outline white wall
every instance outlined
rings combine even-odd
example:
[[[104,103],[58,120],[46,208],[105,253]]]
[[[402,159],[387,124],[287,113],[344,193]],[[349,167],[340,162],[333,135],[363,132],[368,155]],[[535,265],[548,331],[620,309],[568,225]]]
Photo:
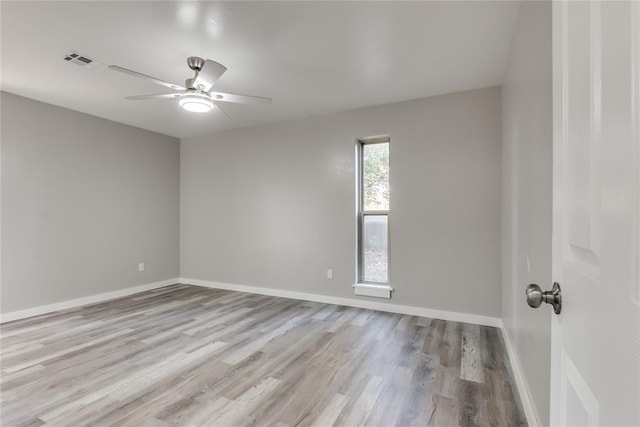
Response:
[[[353,298],[355,255],[355,195],[354,142],[356,138],[386,134],[391,136],[391,170],[390,265],[391,284],[395,289],[391,303],[494,316],[500,316],[500,194],[501,144],[500,89],[495,87],[345,112],[324,116],[278,123],[185,139],[181,143],[181,277]],[[334,269],[334,280],[326,279],[326,268]]]
[[[1,92],[2,117],[2,261],[1,312],[5,313],[121,289],[172,278],[179,277],[179,143],[177,139]],[[146,264],[146,272],[138,273],[138,261]]]
[[[522,2],[519,19],[511,49],[510,57],[502,88],[503,128],[503,260],[502,313],[508,331],[514,344],[538,419],[543,424],[547,424],[549,417],[550,345],[550,313],[548,309],[533,310],[527,306],[524,293],[528,283],[536,283],[548,290],[551,286],[552,127],[551,44],[551,2]]]

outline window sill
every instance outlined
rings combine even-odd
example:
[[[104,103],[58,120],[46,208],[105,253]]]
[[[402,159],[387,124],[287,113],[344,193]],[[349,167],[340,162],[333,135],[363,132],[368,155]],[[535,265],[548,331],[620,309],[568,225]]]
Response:
[[[367,296],[374,297],[390,299],[393,288],[387,285],[361,284],[354,284],[353,286],[355,295]]]

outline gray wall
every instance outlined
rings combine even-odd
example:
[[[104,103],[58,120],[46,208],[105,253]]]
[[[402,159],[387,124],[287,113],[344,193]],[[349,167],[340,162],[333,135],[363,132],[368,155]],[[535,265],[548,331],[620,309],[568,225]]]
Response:
[[[386,134],[391,136],[391,166],[390,267],[391,283],[396,291],[389,302],[500,317],[500,180],[501,126],[500,89],[495,87],[286,122],[185,139],[181,143],[181,277],[355,298],[352,288],[355,272],[355,201],[354,142],[356,138]],[[326,279],[326,268],[334,269],[334,280]]]
[[[552,132],[551,37],[551,2],[522,2],[520,14],[502,90],[503,122],[503,276],[502,310],[503,317],[522,367],[539,421],[547,425],[549,418],[550,333],[550,313],[548,309],[534,310],[525,305],[524,290],[529,283],[537,283],[544,288],[551,288],[551,273]]]
[[[162,135],[1,92],[2,118],[2,278],[0,310],[5,313],[177,277],[179,273],[179,140]],[[146,272],[138,273],[138,262],[146,262]]]

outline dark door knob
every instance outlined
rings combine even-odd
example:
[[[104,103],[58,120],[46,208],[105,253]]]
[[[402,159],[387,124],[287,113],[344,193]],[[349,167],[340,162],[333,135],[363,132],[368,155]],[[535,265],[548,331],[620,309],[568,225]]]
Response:
[[[531,284],[526,287],[526,299],[529,306],[533,308],[539,308],[543,302],[553,305],[555,314],[560,314],[562,305],[562,297],[560,285],[555,281],[551,291],[542,291],[540,287],[536,284]]]

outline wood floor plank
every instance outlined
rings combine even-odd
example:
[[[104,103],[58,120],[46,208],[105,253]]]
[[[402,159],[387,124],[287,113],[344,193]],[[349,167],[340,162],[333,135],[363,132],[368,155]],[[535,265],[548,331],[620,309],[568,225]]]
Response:
[[[375,376],[370,379],[365,388],[355,402],[352,408],[348,411],[347,416],[343,419],[343,424],[347,426],[359,426],[363,425],[370,412],[378,399],[384,385],[384,379],[381,377]]]
[[[371,310],[184,285],[173,285],[121,298],[0,325],[0,424],[4,426],[222,426],[396,426],[471,426],[475,425],[524,426],[526,422],[499,329],[494,328]]]
[[[443,426],[452,427],[460,426],[460,418],[457,401],[454,399],[437,395],[434,398],[434,410],[429,421],[429,426],[439,427]]]
[[[412,367],[413,374],[408,392],[402,402],[402,408],[398,415],[397,423],[401,425],[417,425],[424,424],[432,418],[432,415],[435,410],[435,403],[433,397],[436,379],[436,373],[439,366],[439,358],[428,355],[422,355],[419,361]]]
[[[348,397],[338,393],[336,393],[333,397],[330,402],[315,420],[312,425],[314,427],[318,427],[333,426],[342,411],[347,403],[349,399]]]
[[[232,401],[221,396],[213,401],[208,401],[202,398],[197,398],[202,404],[202,410],[194,414],[190,419],[186,420],[184,425],[193,426],[209,426],[217,423],[218,418],[221,413],[225,412],[225,409],[229,407]]]
[[[480,383],[484,383],[484,373],[481,360],[480,331],[479,325],[463,324],[462,345],[461,368],[461,379]]]
[[[36,358],[32,358],[21,363],[11,363],[15,361],[10,358],[7,362],[3,362],[2,372],[11,373],[19,371],[25,368],[67,355],[71,353],[91,347],[109,341],[126,334],[133,332],[133,329],[123,329],[97,338],[84,343],[52,353],[45,352],[44,350],[42,355]]]
[[[223,426],[240,425],[248,425],[253,421],[252,414],[253,409],[262,401],[268,398],[269,396],[280,383],[280,380],[268,377],[261,381],[235,400],[226,405],[224,412],[215,422]]]
[[[396,366],[393,370],[392,376],[386,383],[381,392],[378,402],[370,412],[366,421],[366,425],[379,426],[396,425],[401,418],[406,397],[412,392],[412,383],[413,371],[407,367]]]

